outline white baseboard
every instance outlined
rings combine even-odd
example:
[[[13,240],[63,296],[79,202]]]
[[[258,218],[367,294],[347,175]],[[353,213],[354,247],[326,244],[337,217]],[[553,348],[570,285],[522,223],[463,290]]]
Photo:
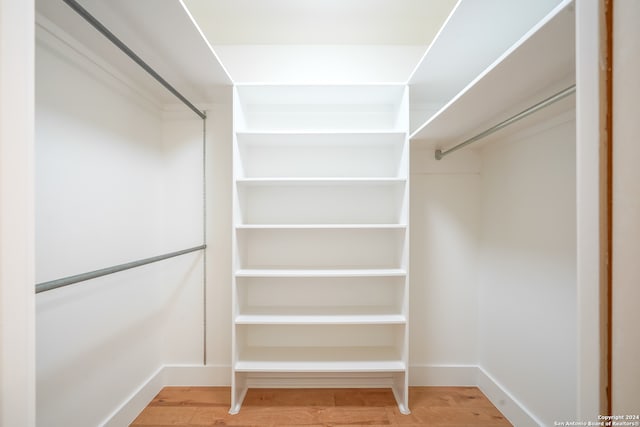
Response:
[[[246,385],[250,388],[357,388],[391,388],[393,385],[393,376],[387,373],[356,373],[348,374],[320,373],[316,374],[310,373],[277,373],[271,374],[251,373],[246,375]]]
[[[477,379],[477,386],[493,404],[514,426],[523,427],[537,427],[545,425],[530,412],[516,399],[497,381],[481,367],[477,367],[478,372]]]
[[[117,409],[100,425],[104,427],[120,427],[130,425],[141,412],[165,386],[228,386],[230,382],[230,366],[179,365],[164,365],[153,374]]]
[[[544,425],[517,400],[498,382],[482,368],[476,365],[412,365],[409,370],[409,381],[411,386],[477,386],[511,423],[519,427],[536,427]],[[229,386],[231,377],[231,368],[227,365],[167,365],[160,368],[109,417],[102,425],[106,427],[119,427],[129,425],[164,386]],[[359,386],[375,386],[373,382],[369,383],[362,382]],[[260,386],[260,378],[256,378],[255,388]],[[353,387],[359,381],[365,381],[356,377]],[[333,386],[346,385],[332,382]],[[382,378],[375,380],[380,382]],[[313,386],[310,382],[307,386]]]
[[[163,373],[164,367],[161,367],[142,385],[117,409],[111,414],[101,426],[108,427],[120,427],[130,425],[140,413],[153,399],[165,385],[163,378]]]

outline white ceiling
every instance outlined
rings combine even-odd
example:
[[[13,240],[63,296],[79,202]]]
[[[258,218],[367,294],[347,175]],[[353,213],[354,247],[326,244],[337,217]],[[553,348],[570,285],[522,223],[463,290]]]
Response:
[[[336,45],[428,45],[439,29],[455,4],[457,0],[182,0],[212,45],[267,44],[289,45],[293,44]]]
[[[195,102],[228,99],[228,91],[220,92],[219,87],[248,82],[313,84],[374,83],[405,82],[455,5],[455,0],[136,0],[80,0],[81,4],[183,94]],[[130,80],[160,102],[174,102],[173,96],[151,78],[60,0],[36,0],[39,26],[56,34],[69,33],[107,66],[119,71],[121,77]],[[213,48],[203,40],[192,18]]]

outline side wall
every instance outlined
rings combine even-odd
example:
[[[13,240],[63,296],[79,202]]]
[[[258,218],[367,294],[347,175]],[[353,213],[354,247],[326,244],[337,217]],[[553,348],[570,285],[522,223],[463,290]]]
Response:
[[[479,363],[481,371],[480,386],[494,401],[500,410],[517,425],[553,425],[554,421],[574,420],[576,412],[576,361],[577,357],[576,326],[576,240],[575,121],[569,117],[564,123],[523,136],[506,137],[485,147],[482,152],[481,215],[481,233],[478,304],[479,310]],[[499,386],[521,409],[495,398],[490,383]]]
[[[147,97],[112,74],[108,66],[77,45],[66,44],[57,37],[55,29],[39,27],[36,60],[36,283],[200,245],[202,241],[202,120],[178,113],[162,113]],[[37,425],[84,426],[102,424],[166,364],[203,364],[203,254],[199,252],[40,294],[36,298],[36,335]]]
[[[411,202],[410,225],[411,232],[410,265],[410,381],[412,385],[476,385],[477,343],[477,260],[479,231],[480,181],[480,158],[476,152],[467,150],[442,161],[434,160],[434,151],[413,147],[411,151]]]

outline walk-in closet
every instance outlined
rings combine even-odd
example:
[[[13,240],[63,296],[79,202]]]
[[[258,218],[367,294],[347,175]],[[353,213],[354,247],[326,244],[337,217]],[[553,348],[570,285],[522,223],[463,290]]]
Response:
[[[597,420],[606,399],[603,244],[601,106],[600,2],[588,0],[297,1],[287,0],[37,0],[34,7],[33,264],[35,426],[128,426],[165,386],[229,387],[228,420],[243,414],[246,393],[255,389],[363,388],[391,390],[397,411],[411,425],[428,425],[421,410],[412,412],[411,386],[476,387],[513,426],[553,426],[560,422]]]

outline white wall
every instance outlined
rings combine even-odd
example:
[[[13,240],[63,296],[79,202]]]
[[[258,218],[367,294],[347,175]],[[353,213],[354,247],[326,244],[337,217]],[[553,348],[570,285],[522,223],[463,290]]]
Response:
[[[98,67],[83,69],[71,62],[76,57],[62,56],[56,50],[61,46],[38,42],[36,65],[36,185],[37,211],[36,222],[37,244],[36,248],[37,264],[36,281],[41,282],[155,255],[161,248],[161,237],[156,233],[162,222],[161,209],[163,200],[161,126],[160,112],[151,105],[137,104],[135,95],[126,92],[126,88],[100,74],[92,75]]]
[[[482,370],[528,412],[531,418],[542,425],[553,425],[554,421],[574,420],[576,416],[576,365],[577,355],[576,294],[575,121],[571,119],[564,123],[525,137],[512,136],[486,146],[482,153],[481,212],[481,241],[478,300],[479,320],[478,324],[479,364]],[[517,413],[511,408],[497,405],[508,416]]]
[[[36,281],[40,282],[196,246],[202,243],[202,121],[191,114],[171,112],[165,114],[136,88],[130,87],[79,45],[69,46],[55,36],[61,33],[53,27],[39,27],[36,54]],[[87,426],[101,424],[165,364],[201,364],[203,359],[203,253],[192,254],[40,294],[36,301],[36,337],[37,423],[49,426]]]
[[[613,58],[614,68],[613,77],[613,208],[612,323],[612,414],[637,414],[640,409],[640,365],[637,360],[640,349],[640,311],[637,306],[640,299],[640,264],[638,260],[640,248],[640,170],[637,165],[640,160],[640,146],[637,141],[640,136],[640,126],[637,115],[640,96],[640,83],[637,78],[640,68],[640,30],[636,24],[640,19],[640,2],[620,1],[614,3]]]
[[[477,343],[477,261],[479,229],[479,204],[480,162],[476,152],[468,150],[439,162],[434,159],[434,150],[411,148],[411,180],[410,317],[410,376],[412,385],[475,385],[475,366],[478,360]]]
[[[393,46],[373,45],[348,46],[328,45],[215,45],[215,51],[236,83],[258,82],[263,83],[304,84],[308,83],[319,84],[366,83],[405,82],[424,52],[425,47],[418,45],[397,45]]]
[[[0,426],[35,426],[35,335],[33,282],[34,278],[34,245],[33,226],[34,222],[33,167],[33,132],[34,110],[33,101],[34,49],[33,2],[16,0],[0,0]]]
[[[163,186],[163,204],[160,210],[163,227],[155,232],[163,239],[161,253],[165,253],[201,245],[204,240],[203,229],[203,121],[191,111],[180,105],[176,110],[164,113],[162,125],[162,151],[163,161],[161,167]],[[174,284],[170,287],[172,303],[166,307],[163,316],[164,353],[163,364],[202,364],[204,360],[204,294],[203,283],[204,277],[202,252],[183,256],[167,262],[165,273],[174,275],[164,278],[165,283]]]

